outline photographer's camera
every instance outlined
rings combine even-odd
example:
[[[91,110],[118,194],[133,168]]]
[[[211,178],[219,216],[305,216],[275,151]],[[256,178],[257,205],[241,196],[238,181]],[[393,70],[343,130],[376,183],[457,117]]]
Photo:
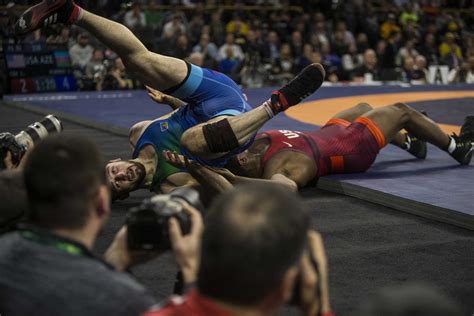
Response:
[[[183,234],[188,234],[191,227],[191,222],[188,214],[184,210],[185,202],[198,210],[202,210],[202,205],[199,198],[199,194],[196,190],[189,188],[178,188],[170,194],[162,195],[157,195],[149,199],[143,201],[139,206],[131,208],[126,218],[128,248],[132,250],[167,250],[171,247],[168,229],[168,220],[173,217],[177,219]]]
[[[46,138],[49,134],[62,132],[63,128],[61,121],[53,115],[47,115],[43,120],[34,123],[28,126],[27,128],[16,135],[6,132],[0,134],[0,170],[6,168],[4,161],[9,151],[12,157],[12,162],[14,165],[18,165],[27,150],[32,147],[40,140]]]

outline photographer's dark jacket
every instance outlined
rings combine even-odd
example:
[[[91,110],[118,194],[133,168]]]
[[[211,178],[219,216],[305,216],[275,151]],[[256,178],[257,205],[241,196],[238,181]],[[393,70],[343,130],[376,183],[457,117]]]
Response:
[[[0,171],[0,234],[4,233],[26,217],[27,209],[27,204],[26,191],[24,187],[22,172],[13,170],[14,171]]]
[[[28,230],[5,234],[0,239],[0,315],[138,315],[151,307],[156,302],[144,287],[127,274],[115,271],[107,264],[94,256],[83,246],[70,240],[46,232],[40,233],[35,230]]]

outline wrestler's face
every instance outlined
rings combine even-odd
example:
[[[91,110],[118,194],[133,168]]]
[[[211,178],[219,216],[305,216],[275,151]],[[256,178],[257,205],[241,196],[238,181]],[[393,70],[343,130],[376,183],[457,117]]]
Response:
[[[128,193],[138,188],[144,178],[145,174],[145,170],[144,166],[139,163],[132,161],[124,161],[117,159],[109,162],[106,166],[106,174],[109,181],[113,199],[122,199],[128,197]]]
[[[247,150],[235,156],[226,166],[229,170],[239,175],[254,178],[260,178],[262,174],[261,161],[261,155],[253,153]]]

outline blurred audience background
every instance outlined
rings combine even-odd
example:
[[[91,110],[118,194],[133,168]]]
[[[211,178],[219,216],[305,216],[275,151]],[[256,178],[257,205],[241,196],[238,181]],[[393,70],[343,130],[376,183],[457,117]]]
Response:
[[[320,62],[326,67],[328,82],[351,81],[369,83],[376,81],[395,81],[418,84],[427,83],[428,67],[435,65],[445,65],[449,67],[449,83],[472,83],[474,74],[474,1],[429,0],[335,1],[326,0],[296,1],[283,0],[237,1],[215,0],[202,1],[192,0],[138,0],[134,2],[126,2],[118,0],[101,0],[97,1],[79,0],[80,5],[98,14],[115,20],[129,27],[151,51],[184,59],[192,63],[223,72],[245,87],[257,87],[284,84],[309,63]],[[116,55],[98,42],[92,34],[87,34],[74,27],[53,26],[36,32],[22,41],[67,45],[78,82],[78,89],[85,90],[128,89],[142,87],[122,70]],[[11,35],[11,28],[19,13],[35,1],[0,1],[5,10],[1,14],[1,30],[5,42],[18,41]]]

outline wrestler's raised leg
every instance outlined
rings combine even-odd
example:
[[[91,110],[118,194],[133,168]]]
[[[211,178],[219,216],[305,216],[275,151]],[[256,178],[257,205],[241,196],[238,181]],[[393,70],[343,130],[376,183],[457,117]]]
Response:
[[[265,108],[262,105],[252,110],[235,116],[220,116],[186,130],[181,139],[181,144],[187,151],[193,155],[209,160],[215,159],[221,157],[227,153],[251,141],[255,134],[270,118]],[[214,136],[221,139],[216,141],[210,140]]]
[[[82,13],[76,24],[93,34],[103,43],[119,55],[122,59],[129,73],[144,84],[159,90],[164,91],[181,83],[186,77],[188,70],[186,63],[182,60],[175,58],[157,54],[149,51],[128,28],[123,25],[96,15],[82,9]]]
[[[37,5],[32,7],[23,13],[15,26],[16,33],[21,35],[26,34],[45,25],[58,23],[75,24],[85,29],[95,36],[104,44],[117,53],[122,59],[130,74],[143,83],[154,88],[162,91],[177,86],[186,78],[188,71],[186,63],[182,60],[157,54],[149,51],[128,28],[121,24],[96,15],[79,7],[71,0],[59,0],[57,1],[43,1]]]
[[[308,66],[289,83],[279,90],[273,92],[271,98],[256,108],[248,112],[235,116],[217,117],[203,124],[197,125],[185,131],[181,139],[181,144],[190,154],[206,159],[213,159],[224,155],[248,143],[262,126],[275,115],[300,102],[306,97],[315,92],[323,84],[325,73],[324,68],[319,64],[313,64]]]

